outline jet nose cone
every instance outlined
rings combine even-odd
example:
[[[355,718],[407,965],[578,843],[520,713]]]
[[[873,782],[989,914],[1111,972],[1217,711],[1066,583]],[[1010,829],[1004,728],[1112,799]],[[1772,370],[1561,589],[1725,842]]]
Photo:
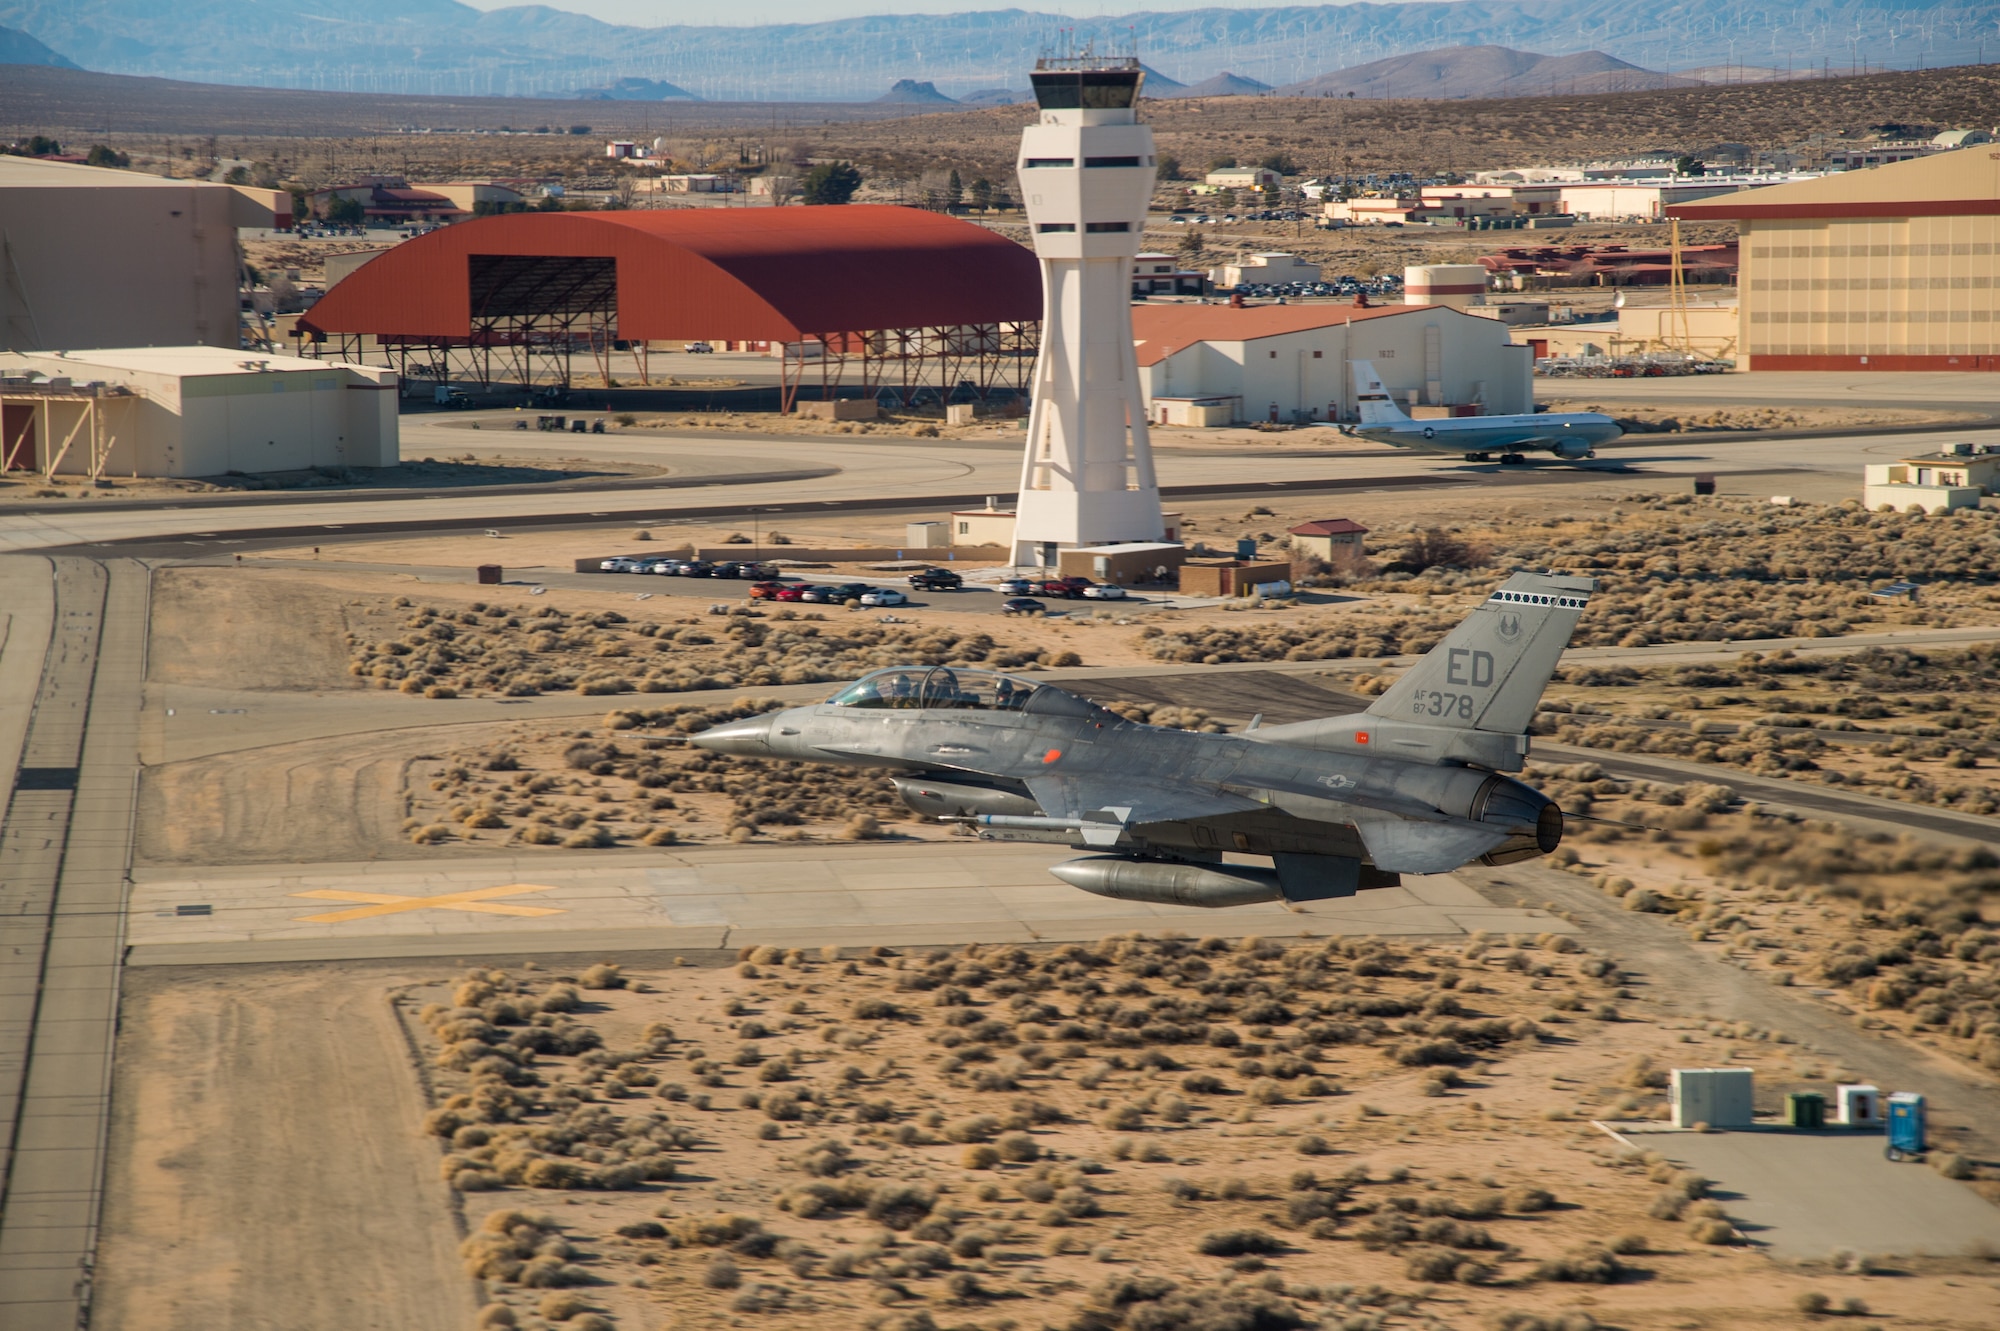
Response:
[[[726,723],[698,733],[690,737],[689,743],[696,747],[713,752],[746,756],[767,756],[771,754],[770,737],[772,718],[767,715],[744,720]]]

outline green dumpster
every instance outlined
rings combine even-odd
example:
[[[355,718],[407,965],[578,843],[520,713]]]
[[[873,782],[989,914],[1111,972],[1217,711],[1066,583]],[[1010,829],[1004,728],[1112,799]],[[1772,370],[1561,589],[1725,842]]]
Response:
[[[1797,1129],[1822,1129],[1825,1124],[1826,1101],[1823,1094],[1816,1092],[1791,1092],[1786,1095],[1785,1120],[1787,1126]]]

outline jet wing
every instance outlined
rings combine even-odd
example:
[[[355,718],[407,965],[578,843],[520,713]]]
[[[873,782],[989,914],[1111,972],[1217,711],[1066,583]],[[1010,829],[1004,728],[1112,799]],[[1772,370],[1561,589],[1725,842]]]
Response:
[[[1091,776],[1040,775],[1025,778],[1029,791],[1046,816],[1089,819],[1092,814],[1109,814],[1117,826],[1181,821],[1256,810],[1266,807],[1253,800],[1207,785],[1168,786],[1162,783]]]
[[[1510,834],[1504,829],[1447,815],[1415,800],[1387,798],[1324,785],[1313,787],[1302,781],[1279,781],[1267,785],[1270,806],[1304,819],[1351,825],[1367,850],[1371,864],[1387,872],[1423,874],[1454,870],[1501,844]]]

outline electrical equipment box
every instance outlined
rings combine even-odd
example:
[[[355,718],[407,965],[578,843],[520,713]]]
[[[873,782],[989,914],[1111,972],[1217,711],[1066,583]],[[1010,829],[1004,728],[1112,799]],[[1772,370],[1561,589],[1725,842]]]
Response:
[[[1820,1092],[1790,1092],[1786,1098],[1785,1120],[1787,1125],[1795,1129],[1806,1130],[1816,1130],[1825,1127],[1826,1098]]]
[[[1753,1070],[1748,1068],[1704,1068],[1700,1069],[1673,1069],[1670,1075],[1670,1098],[1672,1121],[1676,1127],[1689,1128],[1702,1123],[1714,1128],[1745,1128],[1753,1125]]]

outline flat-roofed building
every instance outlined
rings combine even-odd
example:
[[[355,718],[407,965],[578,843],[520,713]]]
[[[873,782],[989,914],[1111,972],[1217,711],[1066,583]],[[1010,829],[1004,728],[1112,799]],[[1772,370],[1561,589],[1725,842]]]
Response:
[[[344,467],[382,468],[399,462],[396,374],[372,367],[201,346],[102,349],[0,355],[0,468],[46,475],[192,477]]]
[[[1277,189],[1282,183],[1283,176],[1274,169],[1263,167],[1232,167],[1210,171],[1205,175],[1204,184],[1215,189]]]
[[[1734,220],[1740,228],[1741,368],[1756,370],[2000,370],[2000,315],[1996,314],[1996,284],[2000,284],[2000,156],[1981,145],[1934,153],[1912,160],[1673,206],[1669,213],[1685,220]]]
[[[1981,499],[2000,488],[2000,446],[1951,443],[1938,453],[1911,456],[1892,463],[1865,465],[1864,505],[1871,509],[1890,508],[1903,512],[1916,507],[1932,513],[1964,507],[1979,507]]]

